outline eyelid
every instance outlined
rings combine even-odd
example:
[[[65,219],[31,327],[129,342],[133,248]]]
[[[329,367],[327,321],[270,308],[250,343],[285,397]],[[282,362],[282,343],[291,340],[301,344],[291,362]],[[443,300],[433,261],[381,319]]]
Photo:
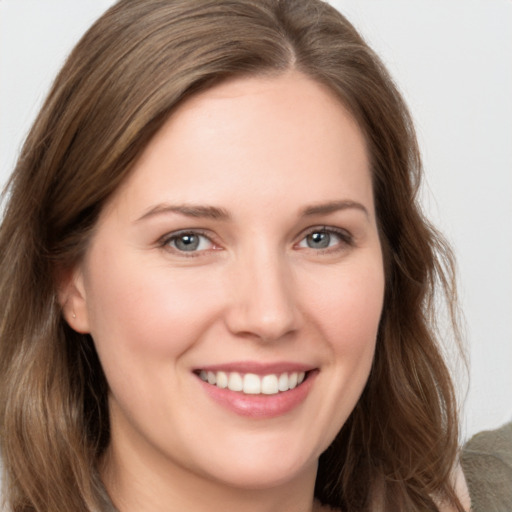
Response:
[[[186,228],[166,233],[157,240],[156,245],[173,253],[185,257],[193,257],[201,255],[203,253],[213,250],[219,250],[220,248],[219,244],[215,241],[210,231],[199,228]],[[202,237],[207,239],[213,247],[206,249],[191,251],[181,251],[169,244],[174,240],[184,235],[192,235]]]
[[[336,246],[321,249],[305,248],[310,249],[317,253],[321,253],[334,252],[342,250],[348,246],[354,246],[354,237],[348,230],[334,226],[322,225],[317,225],[306,229],[301,234],[296,246],[302,242],[306,237],[314,233],[322,233],[333,234],[337,236],[341,239],[342,243]],[[342,244],[342,247],[337,246]]]
[[[211,231],[199,228],[185,228],[166,233],[157,240],[156,245],[173,253],[183,257],[196,257],[206,252],[222,249],[221,245],[216,240]],[[334,245],[336,246],[317,249],[298,247],[301,249],[309,249],[318,254],[341,251],[354,245],[354,237],[348,230],[333,226],[321,225],[312,226],[302,231],[298,238],[298,240],[294,245],[296,248],[307,236],[318,232],[332,234],[340,238],[341,243]],[[213,247],[206,249],[191,251],[182,251],[170,245],[172,240],[187,234],[203,237],[207,239]]]

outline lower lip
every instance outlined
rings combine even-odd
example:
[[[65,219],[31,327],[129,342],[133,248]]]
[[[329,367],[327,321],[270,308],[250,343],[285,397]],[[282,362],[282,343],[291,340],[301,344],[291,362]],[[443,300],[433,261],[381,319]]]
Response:
[[[311,389],[318,371],[311,371],[303,382],[294,389],[271,395],[260,394],[254,395],[237,392],[232,391],[226,388],[220,388],[198,379],[209,397],[222,406],[235,413],[241,416],[266,419],[281,416],[293,410],[301,404],[307,397]]]

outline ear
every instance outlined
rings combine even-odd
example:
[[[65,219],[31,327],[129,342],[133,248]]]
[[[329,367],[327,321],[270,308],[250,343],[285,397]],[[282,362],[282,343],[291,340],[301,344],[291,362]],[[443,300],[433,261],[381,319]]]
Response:
[[[89,333],[89,319],[83,273],[80,267],[70,271],[62,272],[58,279],[58,300],[61,306],[63,317],[71,328],[80,333]]]

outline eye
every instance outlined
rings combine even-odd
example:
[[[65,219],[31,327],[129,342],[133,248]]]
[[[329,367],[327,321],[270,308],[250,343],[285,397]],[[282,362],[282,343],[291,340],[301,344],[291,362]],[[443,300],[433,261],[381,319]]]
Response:
[[[183,231],[166,236],[162,241],[162,246],[167,247],[179,252],[188,253],[200,252],[214,248],[214,243],[205,235],[201,233],[193,231]]]
[[[324,228],[314,228],[299,242],[298,247],[311,249],[322,250],[339,247],[346,245],[351,245],[352,239],[350,235],[343,230],[332,228],[322,227]]]

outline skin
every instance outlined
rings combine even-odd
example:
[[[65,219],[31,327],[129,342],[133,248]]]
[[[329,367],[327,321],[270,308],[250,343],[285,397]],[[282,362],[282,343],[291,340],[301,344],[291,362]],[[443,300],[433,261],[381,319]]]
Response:
[[[148,146],[133,171],[103,211],[84,258],[63,288],[61,299],[67,320],[76,331],[91,333],[109,384],[112,439],[102,470],[107,489],[120,511],[245,511],[250,512],[311,511],[318,458],[334,438],[355,406],[369,375],[383,301],[384,275],[365,140],[354,120],[328,89],[295,71],[273,77],[255,77],[232,80],[193,97],[180,106]],[[284,361],[305,364],[316,371],[305,399],[290,411],[268,419],[242,416],[212,400],[194,371],[205,366],[239,361],[266,363]],[[201,243],[193,253],[180,251],[176,231],[197,232]],[[204,210],[170,211],[168,205],[214,206],[225,216],[199,215]],[[312,234],[324,231],[330,243],[323,249],[312,243]]]

